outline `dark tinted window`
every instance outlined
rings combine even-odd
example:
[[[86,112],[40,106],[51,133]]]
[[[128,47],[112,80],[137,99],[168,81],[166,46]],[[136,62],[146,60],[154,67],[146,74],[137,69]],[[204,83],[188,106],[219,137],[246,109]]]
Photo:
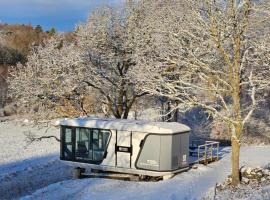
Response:
[[[64,142],[63,145],[63,155],[64,159],[70,160],[73,159],[73,152],[72,154],[73,149],[72,146],[73,148],[72,137],[72,129],[70,128],[63,128],[63,130],[62,130],[64,134],[63,137]]]
[[[110,132],[108,131],[101,130],[97,129],[76,128],[76,143],[75,154],[76,160],[89,161],[94,161],[96,162],[101,161],[104,159],[104,155],[105,155],[108,142],[110,136]]]

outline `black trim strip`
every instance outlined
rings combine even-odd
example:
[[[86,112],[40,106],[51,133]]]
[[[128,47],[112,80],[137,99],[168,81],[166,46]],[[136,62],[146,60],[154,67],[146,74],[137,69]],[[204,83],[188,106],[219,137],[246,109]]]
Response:
[[[132,141],[133,133],[131,130],[130,137],[130,150],[131,148],[130,157],[130,169],[132,165],[132,160],[133,150],[133,146]]]
[[[64,127],[60,126],[60,160],[64,159],[63,158],[63,140],[64,142],[63,138],[63,134],[64,136],[63,132],[63,128]]]
[[[66,130],[66,129],[70,129],[71,131],[71,139],[72,151],[73,151],[73,137],[74,127],[70,126],[61,126],[61,139],[60,144],[61,150],[59,151],[63,154],[60,157],[61,161],[62,160],[72,161],[75,160],[75,152],[74,152],[70,152],[72,153],[71,157],[72,157],[71,159],[65,158],[65,150],[66,146],[65,145],[66,135],[64,134]]]
[[[116,129],[116,136],[115,149],[115,165],[117,168],[117,144],[118,136],[118,132]]]
[[[76,152],[76,132],[74,127],[72,127],[72,154],[73,160],[76,160],[76,154],[75,156]]]

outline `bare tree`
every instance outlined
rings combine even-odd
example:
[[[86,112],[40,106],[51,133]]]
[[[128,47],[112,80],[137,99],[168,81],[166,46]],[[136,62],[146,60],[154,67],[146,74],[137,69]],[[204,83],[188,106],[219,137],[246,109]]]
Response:
[[[47,41],[46,43],[33,48],[30,55],[28,57],[28,61],[25,66],[21,64],[19,64],[10,70],[9,87],[9,93],[13,100],[19,102],[24,105],[29,106],[42,105],[48,109],[53,109],[58,105],[63,103],[63,101],[68,101],[73,92],[80,81],[79,77],[83,74],[80,70],[80,53],[77,46],[72,42],[67,41],[63,35],[60,35]]]
[[[0,107],[1,109],[4,105],[6,100],[7,92],[7,79],[6,81],[8,74],[8,66],[16,64],[17,62],[21,62],[25,59],[22,58],[24,58],[22,54],[15,50],[7,47],[3,45],[3,41],[1,41],[1,32],[0,35]]]
[[[169,98],[179,102],[178,108],[187,109],[196,106],[202,107],[215,118],[220,120],[230,128],[232,147],[232,184],[236,185],[240,183],[239,172],[239,161],[241,138],[243,128],[253,113],[265,89],[269,89],[270,63],[270,26],[269,21],[270,1],[232,0],[202,0],[156,1],[146,0],[141,2],[139,10],[136,17],[140,23],[134,32],[137,48],[138,71],[140,70],[138,79],[142,84],[144,91]]]
[[[98,10],[91,16],[86,24],[80,25],[78,27],[76,33],[78,40],[77,40],[82,52],[86,71],[83,82],[99,91],[104,98],[102,103],[106,104],[111,113],[117,118],[127,118],[130,110],[137,98],[138,98],[146,94],[145,92],[141,92],[130,75],[130,72],[133,71],[136,64],[132,56],[134,50],[129,38],[129,31],[134,27],[130,27],[129,20],[131,13],[128,8],[119,11],[109,8]]]
[[[30,131],[26,132],[24,132],[24,134],[26,138],[26,145],[28,146],[35,142],[37,142],[41,141],[45,139],[54,139],[58,142],[60,142],[60,139],[55,136],[52,135],[38,136],[34,134]]]
[[[57,35],[44,44],[34,48],[29,57],[26,66],[18,65],[13,72],[10,81],[10,90],[15,99],[19,99],[29,105],[33,105],[33,102],[42,102],[43,105],[49,105],[50,110],[60,103],[69,99],[73,99],[78,100],[79,105],[85,91],[89,86],[98,92],[99,97],[98,101],[107,106],[106,113],[108,117],[108,112],[117,118],[127,118],[130,110],[137,99],[146,94],[139,89],[130,72],[133,71],[136,64],[132,57],[134,45],[130,41],[129,34],[132,28],[129,21],[132,11],[130,2],[127,7],[121,10],[106,8],[100,9],[94,12],[86,23],[78,25],[77,29],[69,41],[65,35]],[[86,115],[89,113],[85,112],[82,114]]]

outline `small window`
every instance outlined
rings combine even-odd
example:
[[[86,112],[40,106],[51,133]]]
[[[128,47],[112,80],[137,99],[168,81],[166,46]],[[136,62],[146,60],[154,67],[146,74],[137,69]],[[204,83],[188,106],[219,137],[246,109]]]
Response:
[[[76,128],[76,159],[91,160],[92,160],[92,154],[88,152],[90,152],[90,145],[91,141],[90,136],[91,133],[89,129]]]
[[[70,128],[63,128],[63,133],[64,133],[63,137],[64,141],[63,146],[63,155],[64,159],[70,160],[73,159],[73,155],[72,150],[73,152],[72,136],[72,129]]]

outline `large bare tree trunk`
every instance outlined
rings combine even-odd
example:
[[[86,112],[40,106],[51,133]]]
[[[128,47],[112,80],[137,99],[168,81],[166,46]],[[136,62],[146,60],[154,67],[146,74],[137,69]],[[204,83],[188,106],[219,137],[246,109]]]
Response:
[[[231,162],[232,166],[232,185],[236,186],[236,185],[240,184],[240,176],[239,169],[240,151],[241,142],[240,144],[240,138],[242,131],[242,124],[240,123],[237,124],[232,126],[231,128],[232,138],[231,136],[232,148]]]
[[[240,183],[239,165],[240,151],[240,144],[239,139],[235,138],[237,137],[232,137],[231,141],[232,143],[232,153],[231,157],[232,169],[232,185],[236,186],[237,185]]]

